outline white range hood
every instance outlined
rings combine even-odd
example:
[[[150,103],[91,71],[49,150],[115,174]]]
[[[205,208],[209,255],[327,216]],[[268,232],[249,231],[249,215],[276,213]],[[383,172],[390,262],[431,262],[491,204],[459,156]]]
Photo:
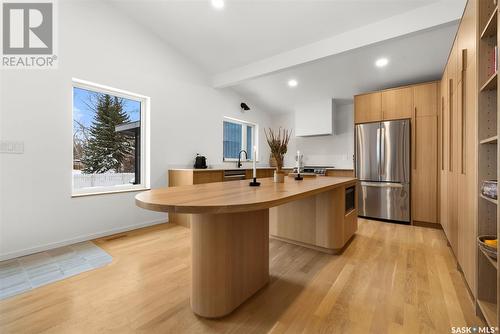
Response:
[[[295,135],[299,137],[333,135],[333,118],[334,106],[335,104],[333,99],[328,99],[326,100],[320,100],[301,105],[295,108]]]

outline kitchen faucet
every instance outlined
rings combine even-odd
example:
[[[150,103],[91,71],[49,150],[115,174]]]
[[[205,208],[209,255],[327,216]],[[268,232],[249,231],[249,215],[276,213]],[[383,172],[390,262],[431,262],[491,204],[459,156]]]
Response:
[[[241,153],[244,152],[245,154],[245,159],[248,160],[248,156],[247,151],[243,150],[241,150],[238,155],[238,159],[237,168],[240,168],[242,166],[241,159]]]

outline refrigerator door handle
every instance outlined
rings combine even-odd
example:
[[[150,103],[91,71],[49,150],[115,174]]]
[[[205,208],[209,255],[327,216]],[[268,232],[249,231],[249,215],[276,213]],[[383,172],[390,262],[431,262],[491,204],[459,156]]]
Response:
[[[372,182],[361,182],[361,186],[373,187],[384,188],[404,188],[404,184],[398,183],[390,183]]]
[[[376,136],[377,146],[376,159],[377,157],[378,170],[379,178],[382,173],[381,160],[381,129],[380,124],[379,127],[377,129]]]
[[[381,159],[380,157],[381,165],[381,171],[380,175],[382,176],[385,175],[386,165],[386,154],[385,156],[386,149],[385,130],[384,126],[381,123],[381,137],[380,144],[381,148],[380,151]]]

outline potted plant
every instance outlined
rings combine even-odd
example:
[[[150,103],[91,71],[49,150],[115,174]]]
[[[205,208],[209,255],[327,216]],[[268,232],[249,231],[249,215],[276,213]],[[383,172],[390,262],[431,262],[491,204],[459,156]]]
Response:
[[[271,155],[272,155],[276,162],[276,169],[274,173],[274,182],[280,183],[284,183],[284,177],[285,173],[282,171],[284,156],[287,152],[287,148],[288,144],[291,134],[292,130],[282,129],[280,127],[278,131],[273,130],[270,128],[266,131],[264,128],[266,139],[271,151]]]

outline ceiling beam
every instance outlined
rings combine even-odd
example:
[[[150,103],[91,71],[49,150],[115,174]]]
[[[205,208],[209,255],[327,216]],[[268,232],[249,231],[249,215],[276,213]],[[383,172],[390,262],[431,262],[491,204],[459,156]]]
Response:
[[[213,75],[213,87],[220,88],[234,86],[244,81],[295,66],[383,41],[445,24],[455,22],[461,18],[465,5],[466,0],[440,0],[442,1],[425,6],[370,24],[288,51],[224,72]]]

